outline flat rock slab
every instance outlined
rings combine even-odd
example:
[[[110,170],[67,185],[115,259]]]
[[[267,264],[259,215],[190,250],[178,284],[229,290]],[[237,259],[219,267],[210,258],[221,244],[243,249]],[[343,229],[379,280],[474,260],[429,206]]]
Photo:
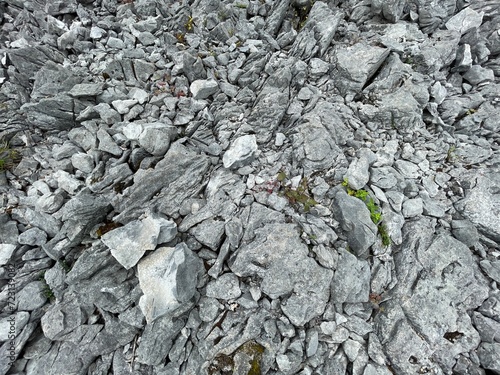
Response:
[[[496,241],[500,241],[500,195],[498,189],[500,185],[500,174],[496,173],[484,174],[481,172],[474,176],[469,176],[476,179],[476,184],[470,191],[463,200],[459,201],[455,206],[462,215],[476,225],[478,230],[486,236],[491,238]]]
[[[262,280],[260,287],[262,292],[273,298],[277,298],[293,292],[282,304],[283,313],[287,316],[294,325],[302,326],[309,321],[323,313],[329,297],[331,280],[333,275],[332,271],[318,265],[312,258],[308,257],[308,248],[300,239],[298,229],[295,225],[285,224],[268,224],[264,228],[255,230],[256,236],[254,241],[240,248],[232,260],[231,269],[239,277],[252,276],[259,276]]]
[[[184,199],[193,196],[199,192],[201,181],[209,167],[209,158],[194,151],[177,142],[171,145],[164,158],[153,169],[149,169],[136,175],[132,186],[124,192],[123,198],[115,207],[120,213],[114,220],[120,222],[127,222],[141,215],[147,206],[152,207],[157,207],[159,212],[170,216],[179,209]]]
[[[472,325],[471,320],[466,311],[477,308],[488,296],[488,285],[466,245],[447,235],[435,236],[429,246],[426,235],[416,242],[403,242],[402,257],[409,256],[396,263],[396,272],[406,279],[405,283],[406,287],[401,287],[399,296],[396,288],[394,298],[384,304],[384,312],[377,315],[375,325],[385,351],[398,373],[409,374],[424,366],[437,369],[437,365],[445,373],[450,372],[458,355],[465,353],[476,348],[480,341],[479,335]],[[425,229],[413,227],[414,234]],[[416,257],[412,257],[407,251],[416,251]],[[412,363],[407,360],[412,356],[418,359]],[[406,290],[411,284],[411,290]]]

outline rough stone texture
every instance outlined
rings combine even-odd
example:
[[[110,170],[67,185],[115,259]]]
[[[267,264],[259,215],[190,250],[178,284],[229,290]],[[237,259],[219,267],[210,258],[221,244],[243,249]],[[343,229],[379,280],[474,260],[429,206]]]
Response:
[[[275,298],[294,292],[291,296],[287,298],[282,307],[283,312],[294,324],[302,326],[313,318],[323,313],[329,297],[329,285],[333,275],[332,271],[319,266],[315,261],[307,257],[307,248],[299,239],[297,229],[294,225],[278,224],[269,224],[264,228],[255,231],[256,239],[250,244],[239,249],[232,261],[231,270],[238,276],[242,277],[255,275],[262,278],[261,288],[263,293]]]
[[[188,302],[195,294],[197,282],[197,276],[201,269],[201,263],[198,257],[184,244],[180,244],[173,248],[166,247],[158,249],[150,255],[139,262],[138,269],[138,275],[140,286],[144,294],[140,300],[139,305],[149,324],[164,315],[173,316],[176,310],[180,308],[182,304]]]
[[[496,241],[500,241],[500,223],[498,219],[500,212],[500,196],[497,187],[500,180],[500,175],[497,173],[485,174],[487,175],[478,174],[476,178],[476,184],[468,193],[463,200],[459,201],[456,205],[457,209],[469,220],[476,225],[478,230],[486,236],[491,238]]]
[[[224,167],[234,169],[239,168],[248,164],[253,160],[256,152],[258,148],[255,135],[246,135],[236,139],[230,147],[224,154],[223,159]]]
[[[500,308],[499,223],[500,46],[498,1],[416,0],[311,1],[307,0],[213,0],[173,1],[11,0],[0,3],[0,358],[0,374],[55,375],[80,374],[280,374],[498,374]],[[13,317],[16,338],[13,343],[8,336]],[[380,222],[372,223],[374,209],[382,215]],[[361,200],[364,189],[373,200]]]
[[[357,198],[350,196],[345,191],[339,191],[335,196],[334,202],[332,206],[332,211],[346,233],[348,238],[349,247],[357,256],[363,259],[367,258],[369,254],[368,250],[375,241],[377,232],[377,228],[370,218],[370,214],[364,202]]]

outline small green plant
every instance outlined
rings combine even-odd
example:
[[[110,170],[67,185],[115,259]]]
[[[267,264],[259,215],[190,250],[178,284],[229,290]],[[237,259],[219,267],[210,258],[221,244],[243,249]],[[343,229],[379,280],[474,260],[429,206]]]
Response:
[[[12,149],[9,144],[8,142],[2,140],[1,142],[0,140],[0,172],[12,168],[13,164],[17,161],[19,160],[20,155],[19,155],[18,151]]]
[[[59,263],[66,273],[70,271],[71,269],[71,268],[67,262],[65,261],[67,260],[62,259],[58,261]]]
[[[187,21],[184,26],[185,26],[185,30],[186,28],[187,32],[189,32],[193,31],[193,19],[190,15]]]
[[[246,4],[238,3],[234,5],[236,7],[242,9],[246,9],[247,7],[247,5]]]
[[[382,243],[384,246],[388,246],[392,243],[389,235],[387,229],[386,225],[382,223],[382,217],[381,208],[378,206],[370,195],[369,192],[363,189],[357,190],[351,189],[348,184],[348,179],[344,177],[342,184],[346,189],[348,194],[357,198],[363,201],[368,209],[370,213],[370,217],[373,223],[377,226],[379,235],[381,236]]]
[[[45,272],[47,271],[43,271],[40,275],[39,280],[43,283],[43,287],[41,292],[43,297],[44,297],[50,301],[51,303],[54,299],[55,301],[55,296],[52,290],[45,280]]]
[[[293,206],[302,205],[305,212],[309,212],[311,207],[315,206],[317,203],[311,196],[309,191],[308,182],[306,177],[302,178],[297,188],[292,188],[287,182],[287,176],[284,171],[280,171],[277,176],[277,180],[279,184],[281,194],[288,199],[288,200]]]

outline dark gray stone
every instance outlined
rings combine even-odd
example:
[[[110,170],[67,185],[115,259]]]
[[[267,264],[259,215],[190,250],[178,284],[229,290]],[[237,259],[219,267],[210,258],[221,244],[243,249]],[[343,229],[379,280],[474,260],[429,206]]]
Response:
[[[119,222],[127,222],[143,213],[147,201],[149,206],[158,208],[158,211],[170,216],[178,210],[184,200],[197,194],[199,190],[199,184],[209,166],[208,158],[199,154],[177,142],[171,146],[163,159],[152,169],[144,171],[133,186],[124,192],[122,199],[117,204],[115,208],[120,214],[114,219]]]

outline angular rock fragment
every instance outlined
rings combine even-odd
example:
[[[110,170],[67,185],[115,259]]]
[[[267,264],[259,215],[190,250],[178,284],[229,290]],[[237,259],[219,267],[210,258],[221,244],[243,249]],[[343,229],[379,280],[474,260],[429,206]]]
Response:
[[[111,253],[115,258],[121,264],[127,269],[129,269],[137,264],[146,251],[154,250],[158,242],[158,237],[160,233],[160,223],[151,217],[144,218],[146,219],[129,222],[124,226],[105,233],[101,238],[104,244],[111,249]]]
[[[500,241],[500,221],[497,219],[500,211],[500,196],[496,188],[500,180],[498,174],[493,173],[484,175],[479,174],[475,176],[476,180],[476,185],[470,191],[465,198],[456,203],[456,208],[466,218],[476,225],[478,230],[483,234],[497,242]]]
[[[349,195],[343,191],[339,191],[335,196],[331,209],[335,216],[340,223],[348,238],[349,247],[356,255],[362,259],[366,259],[369,254],[369,247],[375,243],[377,232],[377,227],[372,221],[366,205],[362,200]]]
[[[205,99],[209,97],[217,92],[219,86],[215,80],[194,80],[190,86],[190,90],[192,94],[194,99]]]
[[[358,43],[353,46],[337,50],[335,69],[334,74],[334,78],[336,85],[343,96],[356,94],[362,90],[367,82],[376,72],[390,53],[389,49],[371,46],[363,43]]]
[[[138,275],[140,286],[144,294],[139,301],[139,305],[149,324],[166,315],[173,317],[176,310],[193,297],[196,291],[198,273],[202,272],[202,264],[200,259],[183,243],[178,245],[174,248],[166,247],[159,248],[141,261],[138,265]]]
[[[448,30],[452,30],[457,31],[461,34],[465,34],[469,30],[473,28],[480,28],[483,18],[483,14],[477,12],[473,9],[469,7],[466,7],[447,21],[445,25]]]
[[[330,9],[325,2],[319,1],[314,3],[309,13],[306,21],[303,27],[300,31],[292,47],[291,54],[294,56],[303,60],[307,60],[316,56],[321,57],[326,51],[330,44],[343,16],[342,12]]]
[[[199,192],[199,184],[209,166],[208,158],[177,142],[171,145],[164,158],[152,169],[146,170],[136,176],[135,184],[124,193],[122,198],[114,208],[121,213],[114,219],[119,222],[128,222],[143,213],[147,202],[150,207],[157,207],[159,212],[169,216],[178,211],[181,204],[186,198],[193,196]]]
[[[224,154],[223,159],[224,167],[227,168],[236,169],[249,164],[253,161],[256,152],[258,148],[255,135],[246,135],[236,139],[230,147]]]
[[[370,289],[370,271],[369,264],[363,260],[358,260],[353,254],[341,249],[336,271],[332,281],[331,298],[336,303],[354,303],[367,302]]]

